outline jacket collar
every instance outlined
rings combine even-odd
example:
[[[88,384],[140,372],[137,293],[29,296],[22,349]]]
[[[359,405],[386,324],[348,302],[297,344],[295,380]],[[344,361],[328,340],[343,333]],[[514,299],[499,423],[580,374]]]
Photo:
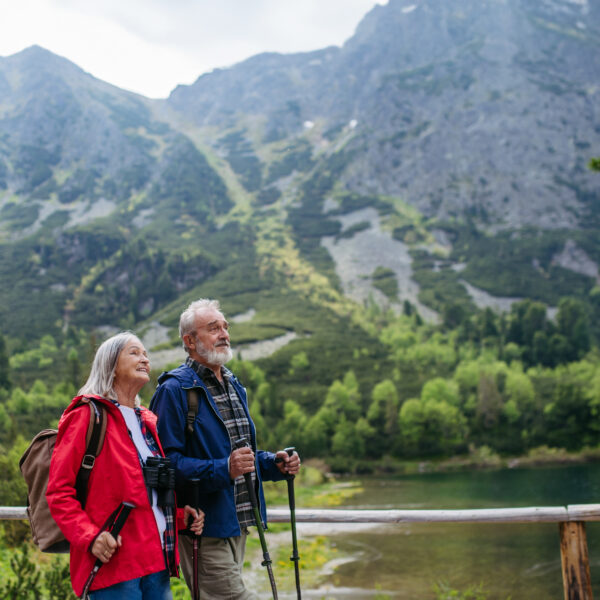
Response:
[[[80,403],[80,402],[86,398],[90,398],[102,404],[109,410],[116,410],[117,406],[110,400],[98,395],[86,394],[84,395],[79,395],[73,398],[68,406],[63,413],[63,416],[77,407]],[[144,407],[140,406],[140,411],[141,417],[145,422],[155,424],[156,420],[156,416]]]
[[[192,368],[185,364],[184,364],[168,372],[163,372],[158,379],[158,384],[161,384],[170,377],[176,378],[184,389],[188,389],[194,387],[205,387],[199,375]],[[225,375],[233,382],[239,384],[238,380],[232,372],[225,367],[223,367]]]

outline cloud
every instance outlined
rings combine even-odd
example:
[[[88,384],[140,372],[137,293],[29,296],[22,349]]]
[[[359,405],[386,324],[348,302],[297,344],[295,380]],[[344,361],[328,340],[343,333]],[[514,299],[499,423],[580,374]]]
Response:
[[[358,22],[378,2],[371,0],[181,0],[22,0],[11,2],[11,8],[4,11],[0,27],[0,55],[11,54],[33,44],[38,44],[71,60],[97,77],[119,86],[153,97],[165,97],[178,83],[191,83],[200,75],[215,68],[229,66],[260,52],[271,51],[287,53],[313,50],[332,45],[340,45],[351,36]]]

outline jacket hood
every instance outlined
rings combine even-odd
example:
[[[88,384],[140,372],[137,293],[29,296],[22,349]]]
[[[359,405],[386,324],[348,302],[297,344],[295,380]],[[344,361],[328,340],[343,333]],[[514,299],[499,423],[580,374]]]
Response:
[[[162,373],[157,380],[159,385],[171,378],[175,378],[182,387],[193,387],[198,382],[199,378],[197,374],[191,368],[186,365],[180,365],[180,366],[170,371]]]
[[[67,407],[64,411],[59,421],[59,425],[71,411],[75,409],[80,403],[84,398],[91,398],[97,401],[102,403],[106,406],[114,406],[111,402],[104,398],[100,396],[94,395],[87,395],[79,395],[73,398]]]
[[[96,395],[87,394],[85,395],[80,395],[73,398],[68,406],[64,411],[59,421],[59,425],[66,415],[76,408],[84,399],[89,398],[93,399],[103,404],[109,410],[115,410],[117,407],[109,400],[103,397]],[[157,420],[156,415],[144,407],[140,406],[142,418],[146,423],[150,423],[156,426]]]

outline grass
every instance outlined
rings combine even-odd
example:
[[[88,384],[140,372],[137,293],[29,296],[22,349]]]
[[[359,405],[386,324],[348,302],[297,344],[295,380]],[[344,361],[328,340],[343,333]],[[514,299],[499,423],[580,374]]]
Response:
[[[328,508],[341,505],[344,501],[363,491],[358,483],[350,482],[339,483],[333,477],[325,475],[323,470],[327,467],[320,461],[304,461],[302,469],[296,478],[294,487],[297,508],[317,507]],[[288,506],[287,484],[282,480],[281,482],[264,482],[265,498],[268,506]]]
[[[444,582],[441,582],[433,585],[433,590],[436,595],[436,600],[486,600],[488,596],[482,584],[475,585],[461,591],[453,588]],[[510,600],[509,596],[506,600]]]

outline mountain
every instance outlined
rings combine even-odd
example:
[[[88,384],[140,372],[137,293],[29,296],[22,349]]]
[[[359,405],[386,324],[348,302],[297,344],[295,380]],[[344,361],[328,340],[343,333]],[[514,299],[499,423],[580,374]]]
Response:
[[[479,305],[505,306],[517,297],[531,297],[554,305],[565,292],[585,297],[597,281],[600,256],[597,243],[599,180],[586,166],[599,147],[598,105],[600,9],[589,1],[475,0],[391,0],[386,6],[375,6],[343,47],[292,55],[263,54],[228,69],[202,75],[193,85],[176,87],[166,102],[170,109],[186,116],[208,146],[228,160],[248,190],[261,199],[283,192],[283,203],[293,206],[286,216],[299,247],[314,264],[334,261],[345,292],[361,302],[373,291],[362,284],[375,268],[372,261],[356,273],[356,264],[382,247],[378,217],[397,242],[410,245],[411,271],[392,261],[380,265],[394,272],[401,286],[400,297],[419,300],[437,310],[467,293]],[[338,213],[323,221],[323,202],[329,193],[333,202],[345,193],[346,206],[375,207],[378,201],[395,198],[394,217],[382,211],[339,219]],[[301,197],[286,185],[293,168],[311,178],[318,164],[331,173],[336,185]],[[405,212],[399,217],[398,201],[417,211],[428,233]],[[401,256],[406,248],[398,245],[384,253]],[[340,222],[351,239],[338,240]],[[232,132],[225,136],[214,135],[215,129]],[[273,164],[273,148],[280,159]],[[420,285],[416,296],[412,281]]]
[[[111,330],[128,326],[148,335],[156,351],[177,346],[176,318],[184,303],[200,296],[217,296],[236,321],[235,337],[243,356],[265,356],[264,341],[279,349],[269,360],[270,368],[315,407],[328,382],[356,365],[356,351],[361,355],[361,383],[377,381],[377,369],[392,368],[385,345],[365,321],[365,303],[410,312],[416,307],[423,318],[436,323],[457,306],[468,316],[479,306],[509,306],[516,298],[531,298],[555,306],[562,296],[572,295],[591,305],[600,261],[599,232],[600,178],[585,166],[599,152],[600,6],[586,0],[394,0],[369,12],[344,46],[291,55],[261,54],[229,68],[202,75],[193,85],[177,87],[166,100],[150,100],[99,81],[68,61],[36,46],[0,60],[0,326],[14,347],[27,348],[37,341],[22,339],[26,330],[59,337],[74,328]],[[291,365],[303,363],[303,352],[312,366],[310,391],[306,390],[306,374]]]
[[[118,320],[118,313],[126,306],[136,284],[144,287],[149,279],[162,277],[164,288],[172,287],[171,296],[214,268],[198,248],[188,257],[177,256],[170,263],[160,250],[155,255],[144,250],[144,265],[131,261],[127,241],[156,215],[174,221],[166,238],[186,229],[182,217],[211,223],[217,211],[232,207],[223,182],[188,138],[153,117],[150,101],[97,80],[66,60],[35,46],[0,62],[0,85],[2,89],[0,128],[0,206],[5,239],[2,266],[4,300],[1,306],[3,329],[13,333],[28,317],[19,317],[19,309],[30,310],[41,319],[70,319],[70,312],[87,313],[86,324],[96,320],[87,298],[97,286],[109,284],[113,296],[104,299],[100,320]],[[135,313],[146,314],[158,300],[158,291],[136,304]],[[80,278],[87,277],[99,261],[105,261],[94,276],[82,288]],[[41,301],[53,307],[49,313],[37,310]],[[151,239],[151,228],[147,227],[139,243]]]
[[[598,99],[600,24],[599,7],[589,2],[510,0],[429,0],[425,1],[391,0],[387,6],[376,6],[364,19],[353,36],[343,47],[287,56],[271,54],[256,56],[232,68],[203,75],[192,86],[180,86],[169,96],[169,105],[192,118],[198,126],[236,127],[241,119],[264,120],[262,144],[280,137],[301,135],[305,122],[313,122],[325,140],[348,123],[356,124],[348,148],[358,150],[340,178],[344,187],[356,193],[399,196],[428,217],[446,219],[471,214],[484,229],[512,228],[530,225],[546,228],[575,228],[593,218],[599,184],[584,166],[598,144]]]

